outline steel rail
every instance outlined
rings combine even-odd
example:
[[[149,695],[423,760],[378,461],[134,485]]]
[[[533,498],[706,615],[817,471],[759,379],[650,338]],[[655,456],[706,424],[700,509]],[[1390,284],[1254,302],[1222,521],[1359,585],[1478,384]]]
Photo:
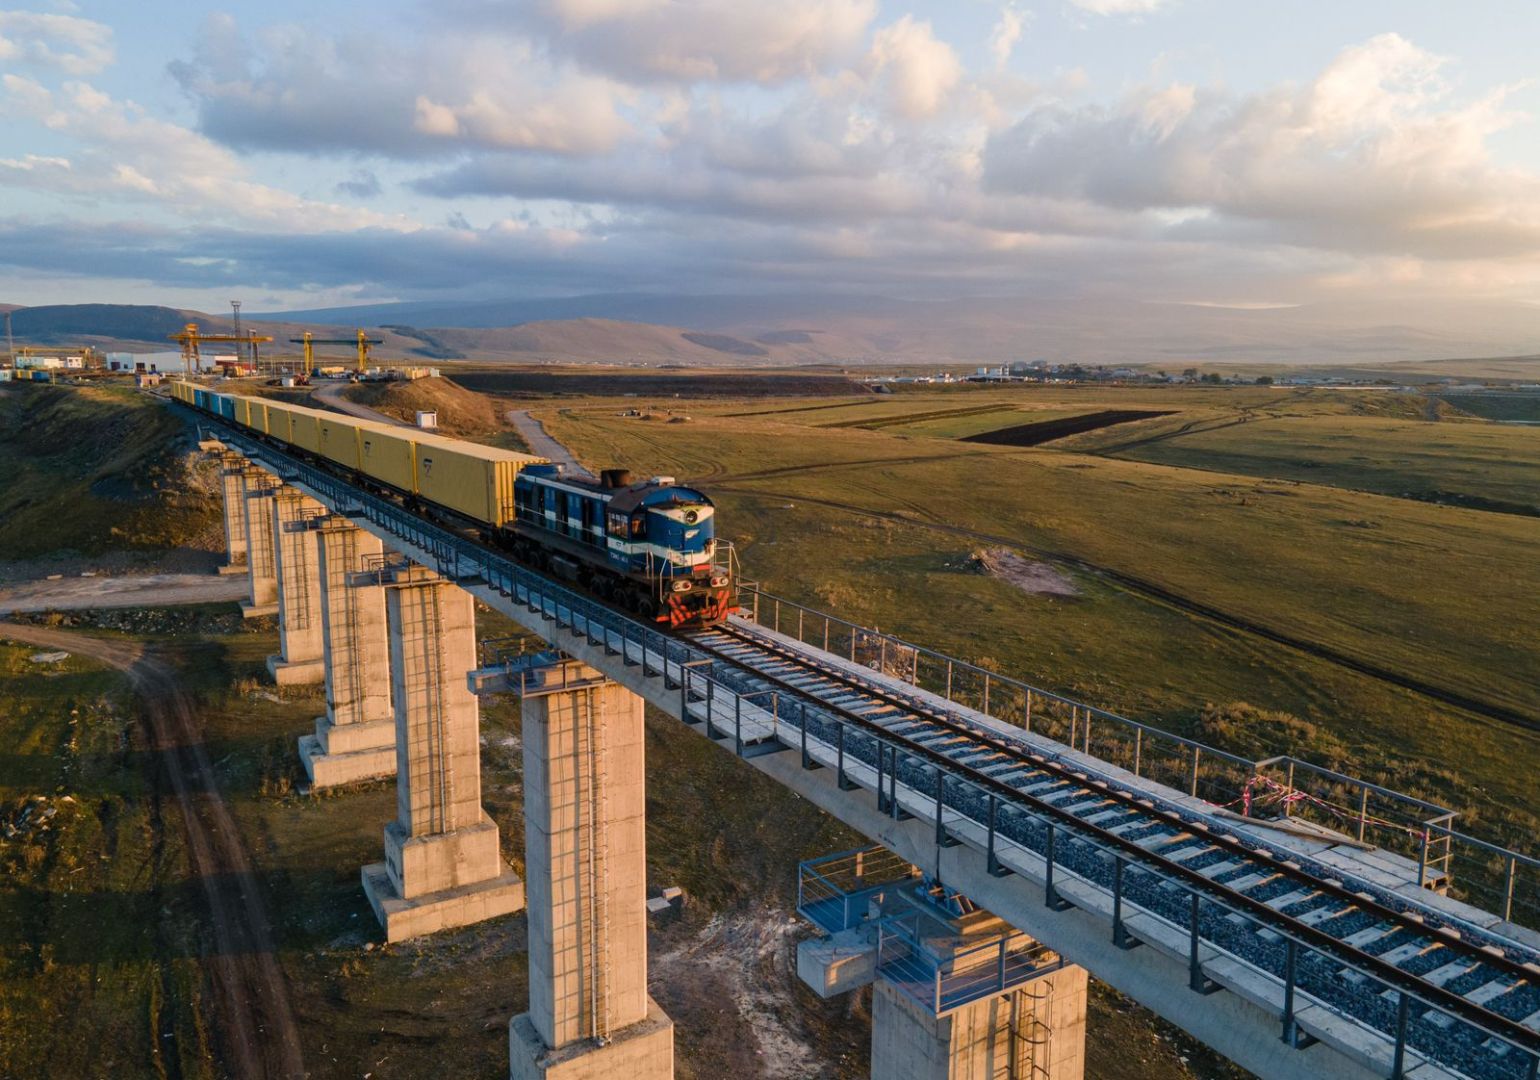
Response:
[[[902,740],[909,745],[903,752],[951,771],[966,770],[970,782],[1014,801],[1032,803],[1032,813],[1055,819],[1079,833],[1091,833],[1097,843],[1117,848],[1137,862],[1158,868],[1159,874],[1180,879],[1211,898],[1246,911],[1257,920],[1289,934],[1319,952],[1342,960],[1442,1011],[1450,1013],[1540,1056],[1540,1033],[1365,952],[1177,862],[1090,823],[1069,811],[975,770],[841,706],[830,703],[784,679],[751,666],[698,640],[704,634],[719,633],[806,669],[810,667],[832,681],[1019,760],[1033,768],[1078,785],[1089,794],[1108,797],[1156,823],[1188,828],[1200,833],[1203,840],[1279,874],[1521,980],[1534,983],[1540,975],[1532,965],[1429,927],[1427,922],[1290,864],[1288,859],[1218,831],[1206,823],[1187,822],[1175,811],[1160,811],[1139,801],[1149,797],[1092,782],[1085,774],[1061,762],[951,716],[923,702],[915,701],[775,642],[767,642],[736,627],[725,625],[688,635],[692,643],[786,692],[843,715],[851,722],[890,741]]]

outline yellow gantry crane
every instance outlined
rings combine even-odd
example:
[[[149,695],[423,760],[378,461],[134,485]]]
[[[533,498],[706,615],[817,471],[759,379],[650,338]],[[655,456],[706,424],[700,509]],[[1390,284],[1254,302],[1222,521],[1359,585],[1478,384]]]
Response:
[[[305,332],[301,338],[288,340],[292,343],[302,344],[304,349],[303,378],[308,383],[314,369],[314,345],[347,345],[357,347],[357,371],[362,372],[369,367],[369,346],[382,344],[382,339],[368,338],[364,330],[358,330],[355,338],[322,339],[316,337],[310,332]]]
[[[201,371],[200,345],[206,342],[248,343],[251,347],[253,365],[259,368],[258,343],[271,343],[274,338],[251,333],[238,335],[234,334],[207,334],[200,331],[198,324],[189,322],[180,333],[169,335],[170,340],[181,342],[184,365],[188,376]]]

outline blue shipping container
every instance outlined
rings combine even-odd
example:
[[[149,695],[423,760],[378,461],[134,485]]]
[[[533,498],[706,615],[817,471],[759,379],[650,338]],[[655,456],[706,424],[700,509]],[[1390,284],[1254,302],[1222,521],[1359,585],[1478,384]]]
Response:
[[[218,412],[221,417],[234,421],[235,416],[235,401],[233,397],[226,395],[212,395],[217,399],[218,405]]]

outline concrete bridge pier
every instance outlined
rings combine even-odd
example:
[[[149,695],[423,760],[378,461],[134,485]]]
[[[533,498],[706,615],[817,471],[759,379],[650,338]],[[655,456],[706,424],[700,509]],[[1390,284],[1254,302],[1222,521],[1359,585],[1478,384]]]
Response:
[[[510,1021],[511,1080],[584,1080],[619,1077],[629,1080],[670,1080],[673,1076],[673,1023],[647,994],[645,812],[643,699],[577,661],[567,659],[532,673],[522,690],[529,939],[530,1010]]]
[[[397,774],[395,722],[391,705],[389,655],[385,595],[379,573],[364,571],[365,560],[377,560],[383,551],[381,541],[341,516],[331,515],[314,523],[321,594],[321,617],[327,714],[317,718],[315,734],[300,737],[298,750],[313,787],[319,789]]]
[[[233,451],[221,451],[218,458],[222,492],[223,522],[226,541],[227,560],[217,571],[223,575],[248,574],[247,558],[248,548],[245,518],[244,491],[242,476],[248,462],[243,456]]]
[[[241,603],[243,617],[249,618],[278,614],[277,576],[274,543],[275,494],[282,483],[276,476],[257,466],[249,465],[241,470],[242,507],[244,531],[247,542],[250,597]]]
[[[293,488],[281,487],[274,496],[273,535],[277,581],[280,653],[267,658],[268,670],[280,686],[314,684],[324,680],[321,586],[316,545],[310,525],[326,512],[319,503]]]
[[[396,747],[398,815],[384,830],[385,861],[362,868],[363,887],[391,943],[517,911],[524,905],[524,885],[500,858],[498,827],[483,810],[480,800],[479,703],[466,682],[477,656],[472,596],[422,566],[409,566],[380,571],[385,587]]]
[[[890,1080],[1082,1080],[1084,1073],[1088,974],[1084,968],[1068,966],[1000,995],[981,999],[939,1017],[886,980],[876,979],[873,990],[872,1076]]]

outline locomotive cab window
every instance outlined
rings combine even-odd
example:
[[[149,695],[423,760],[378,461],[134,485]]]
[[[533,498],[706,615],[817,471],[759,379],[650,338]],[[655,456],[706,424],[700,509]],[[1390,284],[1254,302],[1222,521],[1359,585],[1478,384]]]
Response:
[[[607,519],[607,530],[609,535],[621,539],[625,539],[628,533],[628,520],[623,514],[608,514]]]

